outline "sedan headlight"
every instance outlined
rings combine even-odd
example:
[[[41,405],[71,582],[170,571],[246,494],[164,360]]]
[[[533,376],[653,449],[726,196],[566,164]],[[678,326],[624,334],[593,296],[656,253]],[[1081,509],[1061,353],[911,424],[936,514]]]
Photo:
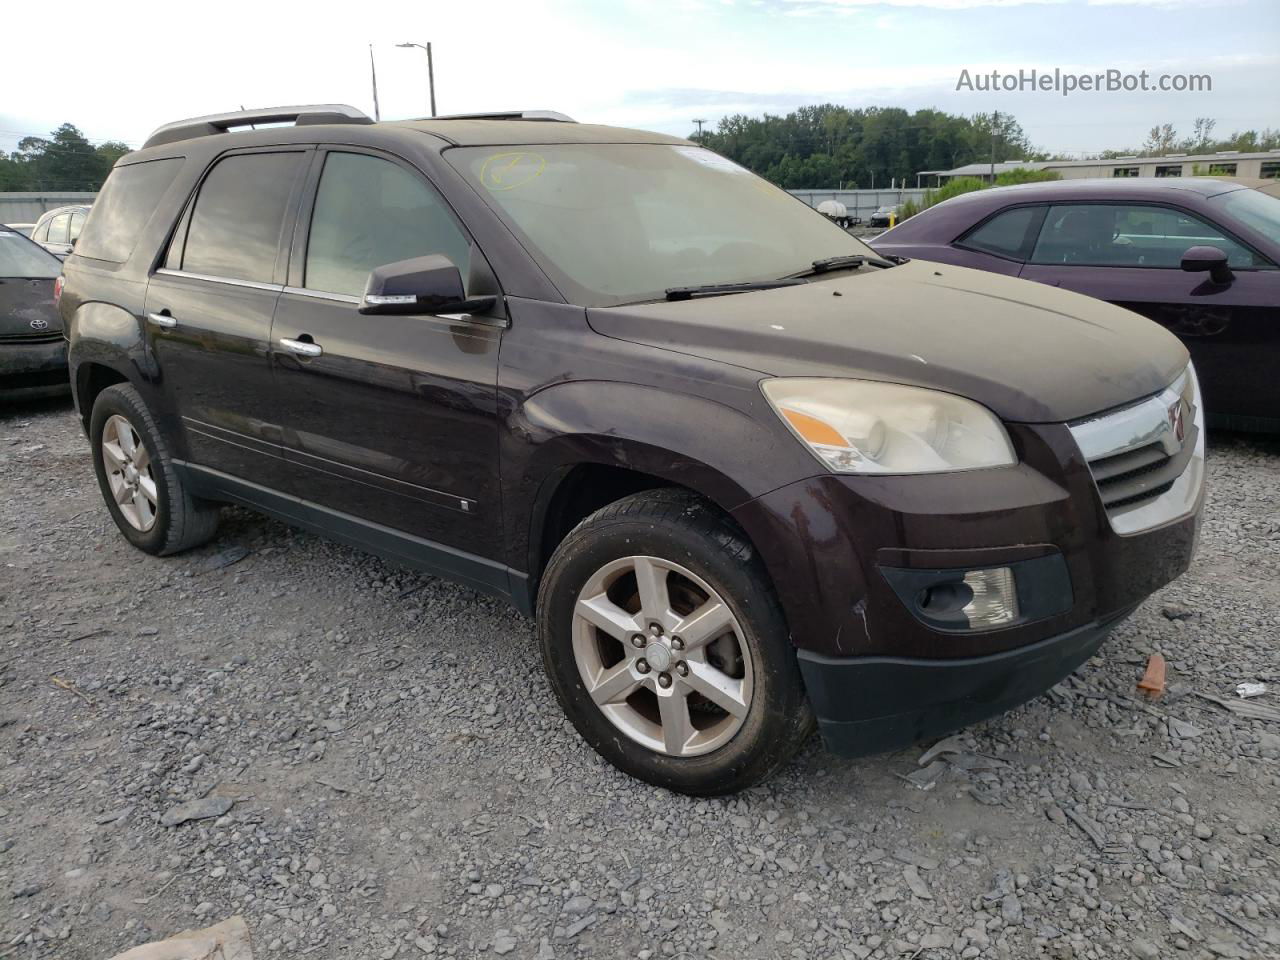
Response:
[[[793,433],[834,473],[910,474],[960,471],[1016,464],[1017,459],[1004,426],[989,410],[975,402],[952,394],[905,385],[859,380],[798,378],[766,380],[762,385],[764,394]]]

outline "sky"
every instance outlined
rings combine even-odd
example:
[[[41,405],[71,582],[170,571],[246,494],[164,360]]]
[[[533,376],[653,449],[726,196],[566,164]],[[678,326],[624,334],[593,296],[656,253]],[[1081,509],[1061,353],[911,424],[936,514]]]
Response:
[[[437,106],[440,114],[517,108],[559,110],[577,119],[689,135],[700,117],[712,127],[726,114],[782,113],[812,103],[935,108],[960,115],[995,110],[1015,115],[1037,148],[1072,155],[1139,145],[1152,125],[1168,122],[1186,136],[1196,116],[1214,117],[1218,134],[1280,125],[1280,0],[601,0],[486,0],[482,3],[432,0],[312,0],[308,3],[58,0],[55,23],[33,3],[7,10],[0,68],[0,150],[12,150],[23,135],[43,135],[64,121],[74,123],[92,140],[118,139],[137,147],[156,126],[175,119],[248,107],[303,103],[350,103],[373,115],[369,44],[376,62],[381,116],[389,120],[428,114],[426,55],[399,42],[433,44]],[[1078,73],[1209,74],[1211,92],[986,92],[956,89],[960,76],[1034,69]]]

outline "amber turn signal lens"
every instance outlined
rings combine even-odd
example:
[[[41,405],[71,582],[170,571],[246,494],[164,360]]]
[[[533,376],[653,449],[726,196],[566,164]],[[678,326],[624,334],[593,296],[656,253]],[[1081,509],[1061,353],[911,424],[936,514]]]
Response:
[[[849,446],[848,441],[834,428],[824,421],[810,415],[791,409],[783,407],[781,411],[791,425],[803,439],[810,443],[841,447]]]

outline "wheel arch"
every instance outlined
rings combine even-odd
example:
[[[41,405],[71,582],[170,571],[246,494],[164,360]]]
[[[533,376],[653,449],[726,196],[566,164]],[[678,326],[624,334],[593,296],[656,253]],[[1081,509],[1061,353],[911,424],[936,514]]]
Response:
[[[68,362],[75,403],[83,424],[87,428],[94,401],[101,390],[115,383],[129,382],[145,397],[151,392],[149,384],[155,380],[154,365],[146,346],[141,323],[135,315],[118,306],[99,301],[90,301],[79,304],[71,315],[68,327]]]
[[[545,390],[531,398],[514,418],[503,470],[515,479],[505,486],[512,565],[526,570],[526,589],[512,592],[533,597],[551,554],[573,527],[592,512],[627,495],[649,489],[672,488],[687,490],[705,499],[738,528],[759,554],[760,546],[732,515],[735,508],[763,493],[812,472],[812,460],[793,443],[780,423],[708,398],[624,383],[574,382]]]

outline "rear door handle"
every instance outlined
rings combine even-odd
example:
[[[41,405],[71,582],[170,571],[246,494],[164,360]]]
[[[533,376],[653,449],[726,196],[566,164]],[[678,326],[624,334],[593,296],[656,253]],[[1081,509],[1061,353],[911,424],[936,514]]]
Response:
[[[159,313],[150,313],[147,318],[153,323],[160,327],[167,329],[171,329],[177,325],[177,319],[167,314]]]
[[[280,338],[278,342],[284,348],[297,356],[306,357],[318,357],[322,355],[323,351],[321,346],[312,342],[307,342],[295,339],[287,338]]]

